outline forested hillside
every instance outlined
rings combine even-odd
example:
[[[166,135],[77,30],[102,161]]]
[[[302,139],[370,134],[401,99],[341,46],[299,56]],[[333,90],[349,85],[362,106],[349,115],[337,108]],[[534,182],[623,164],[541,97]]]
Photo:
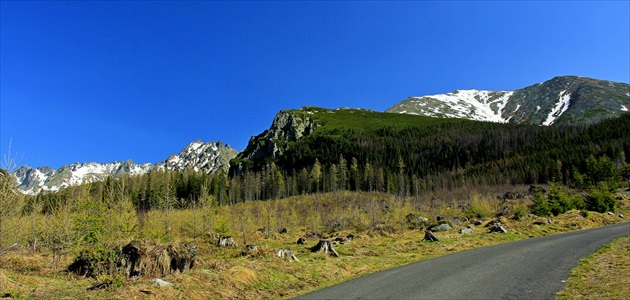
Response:
[[[449,189],[465,186],[473,187],[504,184],[530,184],[554,182],[580,187],[601,181],[621,181],[621,173],[618,168],[627,164],[630,156],[630,113],[589,126],[566,126],[548,127],[480,122],[457,119],[442,119],[359,110],[328,110],[317,108],[305,108],[291,113],[308,115],[320,125],[316,131],[297,140],[284,143],[282,153],[274,157],[261,157],[252,169],[242,174],[229,176],[224,172],[210,175],[191,171],[153,171],[142,176],[113,179],[91,185],[91,190],[97,198],[106,198],[105,194],[117,191],[129,196],[139,209],[171,207],[192,207],[210,198],[218,205],[232,204],[245,201],[277,198],[312,193],[347,190],[384,192],[404,196],[439,189]],[[70,189],[56,194],[42,194],[37,197],[47,200],[38,203],[53,203],[74,191]],[[613,171],[594,171],[599,166]]]

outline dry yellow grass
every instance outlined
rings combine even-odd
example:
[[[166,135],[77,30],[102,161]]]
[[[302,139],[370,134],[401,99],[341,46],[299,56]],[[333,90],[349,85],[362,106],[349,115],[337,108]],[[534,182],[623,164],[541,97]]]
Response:
[[[558,299],[630,299],[630,235],[622,238],[618,239],[607,245],[601,250],[585,259],[580,262],[579,266],[572,270],[570,278],[567,281],[567,286],[565,290],[558,294]]]
[[[218,213],[221,217],[208,218],[205,211],[186,210],[163,213],[153,212],[140,236],[153,235],[157,242],[183,241],[194,242],[199,250],[199,260],[195,268],[185,274],[172,274],[162,278],[174,284],[169,287],[157,287],[152,284],[153,278],[129,279],[116,283],[104,290],[87,291],[86,288],[110,278],[82,278],[51,267],[51,255],[43,250],[33,253],[26,250],[8,252],[0,257],[0,290],[15,297],[69,299],[252,299],[288,298],[353,278],[402,265],[451,253],[521,239],[599,226],[626,221],[616,216],[591,212],[586,218],[577,210],[552,218],[552,224],[534,224],[541,219],[528,214],[517,220],[500,216],[500,220],[509,232],[505,234],[490,234],[483,225],[476,227],[473,234],[461,235],[456,231],[472,222],[461,218],[463,210],[446,202],[431,203],[421,202],[413,204],[414,199],[408,199],[406,205],[392,206],[388,212],[382,208],[371,210],[377,202],[369,200],[348,205],[338,202],[340,206],[328,210],[332,216],[320,215],[315,218],[307,214],[313,209],[323,210],[341,197],[348,203],[367,195],[347,193],[343,195],[314,195],[274,201],[246,203],[232,207],[222,207]],[[454,222],[455,230],[435,233],[441,241],[437,243],[422,242],[423,230],[403,228],[398,224],[393,224],[393,231],[366,229],[325,232],[329,237],[342,236],[351,233],[356,236],[351,242],[334,245],[340,257],[336,258],[323,253],[311,253],[307,248],[317,244],[318,238],[307,239],[306,245],[297,245],[295,241],[306,233],[321,229],[323,221],[340,218],[344,222],[370,223],[372,219],[397,221],[393,213],[404,216],[409,210],[418,211],[434,221],[436,215],[443,215]],[[240,246],[231,248],[217,247],[213,236],[201,232],[222,228],[236,239]],[[298,258],[299,262],[278,258],[275,253],[279,248],[291,248]],[[260,251],[253,255],[242,255],[244,243],[257,245]],[[630,201],[620,201],[620,212],[630,216]],[[60,266],[67,266],[72,257],[67,254]],[[521,205],[528,200],[504,204],[511,207]],[[276,228],[287,228],[289,233],[279,234]],[[498,205],[489,198],[475,200]],[[268,233],[258,231],[260,227],[271,227]],[[496,218],[483,218],[484,224]],[[377,201],[388,196],[378,194]]]

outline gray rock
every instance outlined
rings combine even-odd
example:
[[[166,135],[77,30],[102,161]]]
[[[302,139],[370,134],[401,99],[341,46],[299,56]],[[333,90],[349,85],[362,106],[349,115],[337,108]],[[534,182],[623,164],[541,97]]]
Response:
[[[617,217],[624,218],[624,215],[621,213],[616,214],[619,216]]]
[[[463,228],[459,230],[459,233],[462,234],[472,234],[474,232],[474,228],[470,227],[465,227],[467,228]]]
[[[170,286],[174,285],[172,283],[165,281],[159,278],[155,278],[153,281],[153,285],[156,286],[161,287]]]
[[[445,231],[449,231],[453,229],[449,224],[446,223],[431,227],[430,230],[434,232]]]

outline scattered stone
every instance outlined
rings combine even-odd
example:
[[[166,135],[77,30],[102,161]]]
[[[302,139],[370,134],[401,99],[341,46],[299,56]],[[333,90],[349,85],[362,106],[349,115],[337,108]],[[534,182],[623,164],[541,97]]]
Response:
[[[615,214],[614,213],[610,211],[606,214],[611,215]]]
[[[496,223],[491,226],[490,225],[489,231],[490,233],[495,232],[503,233],[507,233],[507,229],[506,231],[500,224]]]
[[[299,262],[299,261],[291,249],[287,248],[283,248],[279,250],[278,249],[277,256],[280,258],[287,258],[292,259]]]
[[[285,234],[289,232],[290,231],[286,228],[281,228],[279,231],[280,234]]]
[[[436,218],[438,222],[444,220],[444,217],[440,215],[439,214]]]
[[[470,225],[469,225],[465,228],[463,228],[459,230],[459,233],[462,234],[472,234],[474,231],[474,227],[473,227]]]
[[[475,220],[473,224],[476,226],[478,226],[482,225],[482,221],[480,220]]]
[[[246,245],[246,251],[249,252],[253,252],[258,250],[258,249],[257,245],[253,244],[249,245]]]
[[[153,283],[154,286],[163,287],[168,286],[172,286],[173,284],[167,281],[165,281],[159,278],[154,278]]]
[[[433,225],[430,229],[430,231],[435,232],[445,231],[449,231],[453,229],[449,224],[445,223],[434,226]]]
[[[224,237],[220,237],[217,243],[217,246],[230,247],[231,247],[237,246],[237,244],[231,236],[222,236]]]
[[[534,225],[538,225],[553,224],[553,221],[549,218],[542,218],[544,219],[540,219],[533,222]]]
[[[415,213],[409,213],[406,217],[407,224],[412,228],[419,228],[424,225],[428,223],[428,219]]]
[[[306,240],[302,237],[300,237],[297,241],[296,243],[299,245],[304,245]]]
[[[624,215],[622,213],[618,213],[618,217],[623,218],[624,218]]]
[[[429,229],[425,231],[425,235],[422,241],[436,242],[440,240],[439,239],[433,235],[432,231]]]
[[[339,257],[339,254],[335,251],[331,242],[327,239],[320,239],[320,240],[317,245],[314,246],[309,249],[312,252],[320,252],[329,253],[335,257]]]

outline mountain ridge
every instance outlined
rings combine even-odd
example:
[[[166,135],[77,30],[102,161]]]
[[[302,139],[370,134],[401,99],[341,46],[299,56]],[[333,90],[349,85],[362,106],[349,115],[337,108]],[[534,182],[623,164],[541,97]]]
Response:
[[[451,93],[407,98],[385,111],[401,117],[383,116],[358,120],[350,117],[378,113],[372,110],[343,108],[331,109],[305,106],[298,110],[282,110],[277,113],[269,129],[256,136],[252,136],[246,148],[240,153],[219,141],[204,143],[198,140],[191,143],[179,153],[169,156],[166,160],[155,163],[136,164],[132,161],[105,163],[75,163],[55,170],[48,167],[33,168],[25,166],[12,173],[19,188],[24,193],[35,194],[41,191],[57,191],[68,186],[105,179],[108,176],[117,176],[121,174],[139,175],[154,170],[191,170],[209,173],[228,170],[232,174],[242,174],[247,171],[259,169],[270,163],[287,151],[291,151],[290,146],[319,129],[324,123],[329,129],[331,124],[337,129],[391,126],[396,123],[425,122],[433,123],[452,118],[501,123],[513,123],[544,126],[561,125],[590,124],[625,113],[630,107],[630,84],[573,76],[558,76],[546,81],[513,91],[457,90]],[[412,120],[401,115],[418,115],[433,118]],[[334,118],[336,114],[345,114],[343,121]],[[350,119],[356,123],[349,124]]]
[[[473,120],[505,123],[510,122],[549,126],[555,124],[564,125],[589,124],[627,112],[630,107],[630,85],[625,83],[602,80],[576,76],[558,76],[546,81],[512,91],[468,90],[457,90],[451,93],[410,97],[389,108],[385,112],[411,114],[447,118],[464,118]]]
[[[128,174],[132,176],[144,174],[152,170],[174,170],[183,171],[189,169],[209,173],[229,170],[229,161],[237,155],[237,150],[231,148],[229,144],[223,145],[222,141],[212,142],[203,142],[196,140],[185,147],[180,153],[171,155],[165,160],[154,164],[150,163],[136,164],[131,160],[105,163],[90,162],[76,163],[61,166],[58,170],[44,166],[34,168],[24,165],[12,173],[18,188],[22,193],[33,195],[43,191],[55,192],[68,187],[88,182],[100,181],[110,176],[119,176],[123,174]]]

